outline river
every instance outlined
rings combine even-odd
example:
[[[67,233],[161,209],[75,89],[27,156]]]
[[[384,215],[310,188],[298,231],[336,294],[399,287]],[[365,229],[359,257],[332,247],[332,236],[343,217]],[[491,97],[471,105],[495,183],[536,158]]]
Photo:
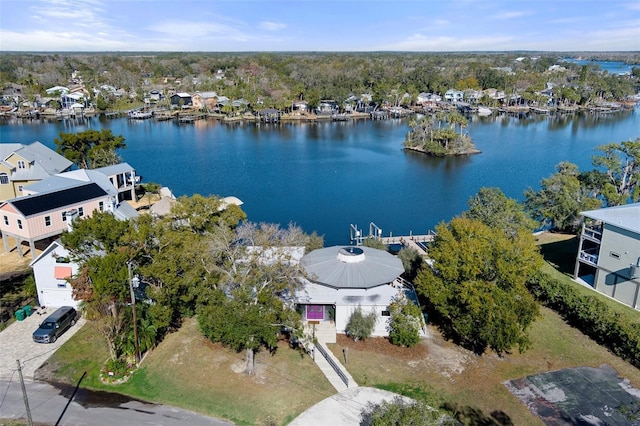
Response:
[[[175,122],[136,121],[99,117],[78,121],[36,121],[0,120],[0,142],[30,143],[37,140],[55,149],[54,138],[61,133],[72,133],[90,129],[110,128],[115,135],[124,135],[127,146],[120,154],[148,182],[157,182],[169,187],[176,196],[198,193],[205,195],[236,196],[242,200],[249,219],[256,222],[297,223],[307,232],[316,231],[325,237],[325,245],[348,244],[351,223],[368,234],[371,221],[381,228],[384,235],[423,234],[467,209],[467,200],[482,187],[499,187],[508,196],[520,200],[527,187],[539,188],[540,180],[554,173],[555,167],[560,161],[571,161],[584,170],[590,169],[595,146],[640,138],[640,109],[617,113],[518,117],[503,115],[484,117],[472,117],[467,130],[481,154],[455,158],[434,158],[402,150],[402,143],[408,130],[407,122],[399,119],[283,124],[244,123],[231,125],[212,120],[202,120],[192,124],[179,124]]]

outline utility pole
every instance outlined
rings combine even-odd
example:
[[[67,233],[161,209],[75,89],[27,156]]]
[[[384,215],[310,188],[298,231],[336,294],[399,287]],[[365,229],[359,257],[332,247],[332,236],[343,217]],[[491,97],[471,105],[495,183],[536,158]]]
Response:
[[[33,422],[32,420],[31,413],[29,405],[28,400],[26,389],[22,372],[21,365],[19,360],[16,360],[17,362],[19,376],[23,395],[23,398],[27,415],[28,424],[29,426],[33,426]]]
[[[135,359],[137,365],[140,361],[139,344],[137,323],[136,306],[132,274],[132,267],[131,262],[127,262],[129,283],[131,299],[132,306],[134,334],[135,344]]]

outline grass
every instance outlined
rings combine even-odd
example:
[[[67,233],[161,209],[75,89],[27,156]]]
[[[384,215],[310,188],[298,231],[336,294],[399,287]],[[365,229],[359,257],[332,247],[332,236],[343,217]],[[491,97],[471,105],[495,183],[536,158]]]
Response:
[[[89,326],[85,326],[66,344],[59,349],[39,373],[45,378],[75,384],[86,370],[83,386],[122,393],[145,400],[181,407],[205,414],[230,420],[241,425],[258,424],[286,424],[308,407],[336,392],[307,357],[303,357],[283,344],[274,356],[264,352],[256,355],[256,376],[247,376],[241,373],[243,356],[206,340],[199,332],[195,320],[189,318],[180,330],[170,335],[144,360],[142,368],[125,384],[114,386],[103,385],[98,378],[98,373],[108,354],[106,347]],[[387,343],[389,350],[359,349],[358,345],[341,340],[330,348],[342,360],[344,346],[349,346],[347,368],[358,384],[385,389],[423,400],[435,407],[447,402],[456,406],[477,424],[492,424],[490,419],[498,417],[507,418],[515,425],[542,425],[542,421],[508,391],[504,383],[509,380],[570,367],[610,365],[622,376],[630,380],[632,386],[640,389],[640,371],[595,343],[577,330],[567,325],[559,315],[543,306],[539,317],[530,330],[531,348],[524,353],[514,353],[499,357],[491,353],[478,356],[443,339],[435,326],[429,325],[431,337],[422,341],[423,350],[406,356]],[[544,269],[579,289],[603,300],[615,309],[638,320],[640,313],[576,283],[571,280],[575,241],[569,236],[551,234],[538,236],[544,253],[549,262]]]
[[[87,325],[54,354],[43,371],[38,371],[39,375],[73,384],[87,371],[82,387],[117,392],[148,401],[181,407],[207,415],[226,419],[240,425],[286,424],[310,406],[331,395],[335,392],[330,384],[309,358],[291,349],[284,342],[273,355],[263,351],[256,355],[256,375],[248,376],[241,372],[244,365],[243,353],[236,353],[206,340],[201,334],[194,319],[188,319],[180,330],[170,335],[149,355],[144,360],[142,366],[127,383],[113,386],[101,384],[98,374],[104,360],[109,356],[104,344]]]

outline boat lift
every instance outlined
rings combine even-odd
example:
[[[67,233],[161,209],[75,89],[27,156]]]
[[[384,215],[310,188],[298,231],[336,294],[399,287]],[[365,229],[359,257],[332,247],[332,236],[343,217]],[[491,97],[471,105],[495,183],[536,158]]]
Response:
[[[361,245],[365,238],[382,238],[382,229],[372,222],[370,222],[369,229],[369,233],[368,237],[365,237],[361,229],[359,229],[357,225],[350,224],[350,241],[356,245]]]

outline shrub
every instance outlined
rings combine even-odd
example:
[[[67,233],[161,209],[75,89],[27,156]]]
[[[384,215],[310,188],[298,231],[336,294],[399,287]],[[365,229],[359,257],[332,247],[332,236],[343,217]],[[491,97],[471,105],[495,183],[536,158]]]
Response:
[[[390,342],[395,345],[411,347],[415,346],[420,340],[419,333],[421,326],[421,311],[419,307],[404,296],[395,299],[390,305],[390,318],[387,327],[389,334]]]
[[[364,314],[360,306],[359,305],[351,315],[347,324],[346,331],[347,335],[351,337],[354,341],[363,340],[370,337],[373,332],[377,318],[376,314],[374,311]]]
[[[604,303],[594,296],[579,294],[574,288],[555,279],[543,272],[539,272],[527,284],[529,290],[537,300],[560,314],[568,323],[611,351],[618,356],[635,366],[640,368],[640,328],[636,323],[631,323],[621,315],[613,311]]]

